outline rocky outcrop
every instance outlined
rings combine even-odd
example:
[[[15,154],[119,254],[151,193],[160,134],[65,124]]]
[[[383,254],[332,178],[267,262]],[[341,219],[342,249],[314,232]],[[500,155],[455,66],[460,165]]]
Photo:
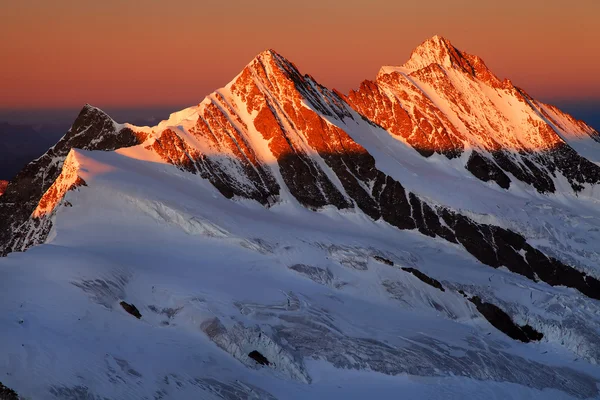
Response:
[[[17,393],[13,390],[5,386],[0,382],[0,400],[19,400],[20,398]]]
[[[554,259],[547,257],[527,243],[525,238],[513,232],[495,226],[476,223],[469,218],[443,207],[431,205],[421,200],[417,194],[406,191],[401,183],[377,169],[375,159],[344,130],[347,119],[351,117],[340,97],[317,84],[308,76],[302,77],[294,66],[283,60],[279,55],[270,52],[259,57],[257,70],[265,75],[262,82],[274,86],[273,81],[278,83],[277,90],[269,91],[268,96],[273,96],[285,111],[287,125],[294,127],[293,133],[302,138],[318,156],[315,164],[321,164],[319,158],[326,164],[336,177],[347,197],[358,208],[375,220],[381,219],[400,229],[416,229],[424,235],[442,238],[461,245],[481,262],[495,268],[502,266],[534,280],[540,279],[553,285],[561,284],[572,287],[593,298],[600,298],[600,281]],[[309,190],[303,194],[302,203],[321,204],[323,197],[309,198],[314,192]],[[343,209],[346,205],[331,201],[331,205]],[[322,101],[314,100],[316,87]],[[286,159],[284,155],[278,159],[279,165]],[[249,97],[244,97],[250,104],[254,104]]]
[[[393,261],[381,256],[377,255],[373,256],[373,258],[379,262],[390,266],[394,266],[394,262]]]
[[[61,193],[73,185],[64,183],[52,188],[68,150],[73,146],[93,150],[107,150],[138,144],[148,138],[144,146],[167,162],[209,180],[225,197],[254,199],[267,207],[279,200],[284,193],[308,208],[335,207],[339,209],[357,208],[374,220],[382,220],[399,229],[415,229],[428,237],[439,237],[462,246],[482,263],[495,268],[503,266],[530,279],[574,288],[592,298],[600,298],[600,281],[536,250],[519,234],[496,226],[478,223],[448,208],[422,200],[419,195],[406,190],[402,184],[377,168],[375,158],[348,133],[350,125],[364,127],[348,103],[372,126],[379,125],[406,140],[424,155],[438,152],[449,158],[462,154],[465,141],[473,141],[473,150],[466,166],[480,179],[508,187],[511,179],[504,171],[544,192],[554,191],[552,175],[560,172],[575,185],[594,182],[598,167],[581,157],[563,142],[548,124],[527,114],[524,118],[531,128],[525,135],[518,135],[511,124],[499,125],[503,117],[484,92],[479,99],[464,95],[459,89],[465,85],[475,90],[478,78],[487,74],[481,61],[452,49],[438,39],[426,46],[444,46],[444,50],[427,50],[427,57],[443,57],[419,70],[413,61],[402,70],[382,69],[376,83],[367,83],[347,98],[318,84],[311,76],[301,74],[293,64],[272,50],[264,52],[254,59],[230,85],[214,93],[198,106],[188,109],[149,132],[138,134],[129,128],[118,125],[98,109],[86,106],[69,132],[56,146],[21,172],[0,200],[0,238],[3,254],[12,250],[22,250],[45,239],[43,230],[35,241],[23,240],[32,229],[24,224],[40,216],[31,214],[39,207],[46,215]],[[460,110],[459,119],[467,132],[436,105],[419,86],[423,81],[440,92],[440,98],[450,102],[449,109]],[[499,96],[508,96],[523,109],[530,110],[533,101],[508,84],[500,85],[488,76]],[[489,111],[483,115],[476,114],[479,110]]]
[[[437,36],[426,41],[415,50],[407,63],[400,67],[383,67],[375,81],[364,81],[358,90],[350,92],[346,99],[355,110],[411,146],[425,158],[437,153],[450,159],[460,156],[465,150],[465,145],[473,149],[465,168],[482,181],[494,181],[503,189],[509,189],[511,181],[508,173],[542,193],[555,192],[554,178],[560,175],[565,177],[575,192],[579,192],[588,184],[600,184],[600,167],[575,152],[561,137],[559,133],[577,134],[582,138],[598,140],[599,134],[591,128],[554,108],[537,102],[523,91],[507,81],[502,82],[491,72],[480,58],[458,50],[446,39]]]
[[[5,192],[0,198],[0,257],[14,250],[15,236],[24,236],[23,227],[29,220],[44,194],[50,188],[61,173],[63,164],[69,152],[73,148],[88,150],[111,150],[140,144],[146,136],[127,127],[117,124],[102,111],[87,104],[81,111],[70,130],[58,143],[47,151],[44,155],[28,164],[10,183]]]
[[[125,311],[140,320],[142,316],[140,312],[136,306],[132,304],[128,303],[124,301],[122,301],[119,303],[121,306]]]
[[[475,176],[479,179],[486,182],[491,181],[495,181],[502,189],[509,189],[511,180],[504,171],[492,160],[482,155],[474,150],[471,154],[465,167]]]
[[[441,154],[451,159],[459,156],[463,150],[463,136],[448,119],[446,115],[436,108],[435,104],[407,78],[398,72],[379,76],[378,82],[364,81],[358,90],[350,92],[346,99],[348,103],[359,113],[407,143],[423,156],[428,157],[436,153]],[[395,95],[385,88],[393,85],[395,81],[407,87],[407,91]]]
[[[521,326],[513,322],[512,318],[505,312],[496,305],[482,301],[478,296],[474,296],[468,299],[476,306],[478,311],[496,328],[504,333],[513,339],[527,343],[533,341],[538,341],[543,338],[543,334],[537,331],[529,325],[525,325]]]
[[[245,145],[240,148],[232,144],[234,139],[221,131],[219,138],[227,138],[228,145],[237,151],[229,155],[225,152],[215,151],[216,156],[205,154],[187,144],[174,130],[164,130],[149,148],[153,150],[165,160],[185,171],[197,174],[210,181],[225,197],[230,198],[236,196],[253,199],[264,205],[274,204],[279,193],[279,188],[273,176],[266,165],[259,163],[249,147]],[[199,117],[198,124],[203,130],[211,130],[208,124],[209,118],[208,114],[205,118]],[[206,134],[206,138],[216,141],[216,136]]]
[[[252,350],[247,356],[254,360],[259,364],[262,365],[269,365],[271,364],[267,358],[259,352],[255,350]]]
[[[70,151],[64,162],[61,173],[50,187],[40,199],[36,208],[33,212],[28,220],[16,229],[13,233],[12,241],[6,244],[6,248],[11,251],[23,251],[30,247],[44,242],[52,228],[55,214],[57,209],[60,204],[70,204],[64,199],[67,192],[76,190],[80,187],[87,186],[86,182],[78,175],[78,169],[79,165],[74,152]]]
[[[414,268],[410,267],[404,267],[401,269],[412,274],[420,280],[425,283],[443,292],[445,292],[445,290],[442,284],[437,280],[432,278],[420,271]]]
[[[302,204],[311,208],[319,208],[330,204],[340,208],[346,208],[351,205],[341,192],[339,187],[333,183],[324,168],[324,164],[310,155],[318,149],[311,143],[306,144],[308,130],[316,128],[325,128],[326,122],[320,115],[333,116],[341,118],[350,116],[343,103],[339,98],[307,76],[302,76],[294,65],[272,50],[268,50],[262,53],[251,62],[231,85],[231,97],[239,98],[245,105],[247,114],[256,115],[253,121],[254,128],[261,136],[262,140],[268,142],[268,147],[276,162],[283,181],[293,196]]]

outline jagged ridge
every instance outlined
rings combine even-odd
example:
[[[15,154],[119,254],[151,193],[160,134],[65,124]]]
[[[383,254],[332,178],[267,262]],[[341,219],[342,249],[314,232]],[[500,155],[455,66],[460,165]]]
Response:
[[[491,72],[480,58],[458,50],[446,39],[437,36],[421,44],[413,53],[409,61],[401,67],[382,67],[376,81],[364,81],[358,90],[349,93],[347,100],[356,110],[414,148],[426,158],[438,153],[452,159],[466,152],[469,156],[465,166],[473,175],[484,181],[493,181],[506,190],[514,179],[531,185],[541,193],[555,192],[557,175],[563,175],[576,193],[588,185],[600,183],[600,167],[578,154],[563,138],[570,135],[577,135],[578,139],[598,140],[598,132],[553,107],[541,104],[507,80],[501,81]]]
[[[505,171],[543,191],[553,191],[552,176],[557,170],[568,177],[576,190],[583,183],[595,183],[598,167],[581,157],[565,143],[547,123],[528,114],[524,117],[534,129],[525,136],[514,136],[514,126],[498,130],[495,135],[478,132],[484,127],[481,117],[470,112],[477,104],[491,107],[493,103],[476,80],[486,66],[478,59],[460,52],[440,38],[435,38],[417,50],[404,70],[382,70],[376,82],[367,82],[347,98],[318,84],[311,76],[301,74],[293,64],[272,50],[261,53],[226,87],[210,95],[199,105],[174,114],[154,128],[142,128],[118,125],[98,109],[86,106],[69,132],[55,147],[20,173],[0,201],[7,216],[10,212],[10,201],[22,195],[24,205],[0,227],[3,253],[26,248],[42,241],[49,230],[50,219],[39,229],[39,216],[34,211],[36,207],[52,212],[38,202],[49,196],[55,205],[72,184],[60,184],[60,189],[51,187],[71,146],[92,150],[108,150],[141,144],[166,162],[207,179],[227,198],[239,197],[255,200],[266,206],[278,201],[293,200],[313,209],[330,206],[340,209],[357,208],[375,220],[381,219],[400,229],[418,229],[422,234],[460,244],[481,262],[495,268],[502,266],[533,280],[540,279],[552,285],[570,286],[593,298],[600,298],[600,281],[536,250],[521,235],[496,226],[478,223],[450,209],[423,201],[418,194],[406,190],[402,184],[377,168],[375,158],[348,134],[349,126],[379,125],[404,138],[425,156],[440,152],[450,158],[460,156],[465,142],[475,147],[466,166],[482,180],[494,180],[506,188],[511,180]],[[415,84],[416,80],[442,90],[440,96],[462,111],[458,118],[467,130],[457,128],[447,115]],[[522,110],[531,110],[535,101],[516,88],[504,84],[502,94],[520,102]],[[466,99],[456,87],[456,81],[483,92],[481,100]],[[434,61],[421,69],[415,54],[424,62]],[[401,101],[413,101],[409,113]],[[487,129],[494,124],[487,119]]]
[[[135,132],[129,128],[117,124],[102,111],[89,105],[85,105],[66,135],[43,155],[30,163],[22,170],[16,176],[9,184],[5,192],[0,198],[0,255],[4,256],[10,252],[18,249],[13,247],[18,243],[23,243],[27,234],[24,230],[23,225],[28,223],[44,194],[53,184],[60,174],[65,159],[72,148],[109,151],[141,143],[145,138],[145,134]],[[24,250],[27,246],[18,248]]]

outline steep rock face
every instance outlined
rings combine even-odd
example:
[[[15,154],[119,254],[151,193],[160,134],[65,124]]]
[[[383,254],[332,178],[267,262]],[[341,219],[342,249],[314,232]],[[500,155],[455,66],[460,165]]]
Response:
[[[600,298],[600,281],[542,253],[530,245],[521,235],[496,226],[478,223],[452,210],[422,200],[419,195],[406,190],[400,182],[378,169],[375,158],[347,132],[379,124],[394,128],[400,137],[406,133],[399,121],[385,116],[408,115],[403,121],[413,127],[407,138],[426,139],[450,159],[462,153],[464,141],[475,138],[472,131],[461,131],[405,73],[396,72],[380,74],[381,82],[390,81],[389,85],[365,84],[369,91],[354,94],[371,114],[363,110],[361,119],[339,94],[320,85],[307,75],[302,75],[294,65],[270,49],[256,57],[230,85],[214,93],[197,106],[176,113],[154,128],[119,127],[103,113],[90,107],[85,108],[72,130],[48,153],[58,155],[73,146],[89,149],[111,149],[143,143],[143,147],[166,162],[207,179],[227,198],[237,197],[255,200],[266,206],[285,199],[293,199],[312,209],[328,206],[359,209],[374,220],[380,219],[400,229],[416,229],[425,236],[438,237],[459,245],[483,263],[495,268],[503,266],[532,280],[540,279],[552,285],[564,285],[575,288],[590,297]],[[517,135],[511,126],[495,135],[480,135],[479,152],[472,152],[468,165],[480,179],[496,181],[505,188],[511,183],[506,170],[519,177],[513,160],[519,158],[534,177],[533,182],[543,188],[551,187],[550,168],[570,170],[569,157],[581,162],[573,168],[573,179],[587,179],[584,159],[559,148],[571,149],[555,134],[553,129],[527,115],[526,119],[537,127],[529,136]],[[30,225],[40,216],[33,212],[36,207],[51,215],[53,207],[37,204],[42,198],[41,189],[54,199],[71,185],[60,182],[56,188],[51,187],[63,158],[46,156],[48,160],[40,168],[38,160],[20,174],[15,184],[24,185],[29,181],[36,194],[28,197],[33,207],[20,210],[20,217],[5,225],[8,233],[2,241],[3,251],[22,250],[45,239],[48,229]],[[460,65],[461,77],[475,85],[475,78],[483,73],[484,65],[476,59],[451,53],[443,59],[443,65]],[[413,86],[399,98],[416,99],[427,107],[422,108],[412,105],[408,114],[395,96],[390,98],[395,78]],[[463,123],[480,123],[460,91],[447,89],[445,94],[458,107],[464,107]],[[430,69],[437,76],[430,84],[451,86],[439,64],[431,64],[415,73],[421,74]],[[522,155],[536,146],[546,148],[554,142],[546,154],[532,153],[532,160]],[[566,158],[561,167],[550,161],[547,167],[542,160],[549,160],[548,154]],[[360,111],[359,103],[350,96],[349,101]],[[387,104],[381,110],[368,104]],[[504,150],[509,144],[520,151]],[[521,96],[523,105],[530,101]],[[19,228],[26,221],[29,225]]]
[[[113,150],[123,147],[133,146],[142,142],[145,138],[144,134],[134,132],[132,129],[117,124],[102,111],[87,104],[81,111],[70,130],[57,144],[48,150],[44,155],[28,164],[9,184],[4,194],[0,198],[0,255],[5,255],[12,250],[12,245],[18,232],[22,232],[21,226],[28,221],[45,192],[51,187],[61,172],[63,163],[69,152],[73,148],[89,150]]]
[[[235,151],[235,155],[227,157],[218,152],[213,156],[203,153],[187,144],[185,140],[174,131],[170,129],[165,129],[149,148],[153,150],[166,161],[186,171],[200,175],[211,182],[225,197],[230,198],[237,196],[254,199],[265,205],[272,203],[279,192],[279,188],[273,177],[263,164],[258,163],[255,157],[247,157],[234,143],[233,139],[225,134],[218,137],[228,139],[229,144]],[[198,125],[210,132],[205,118],[198,118]],[[218,146],[216,136],[211,133],[206,136],[207,140],[212,141]],[[247,150],[250,156],[254,156],[246,145],[241,148]],[[234,173],[228,172],[228,169],[233,169]]]
[[[207,97],[199,106],[189,109],[185,118],[185,132],[176,132],[171,126],[161,132],[151,148],[166,161],[192,173],[197,173],[211,181],[220,192],[229,198],[236,196],[255,199],[263,204],[270,204],[278,198],[280,185],[285,185],[300,203],[311,208],[318,208],[330,204],[343,208],[350,207],[348,202],[320,165],[310,154],[314,150],[307,145],[302,133],[303,127],[319,121],[303,120],[305,116],[314,117],[315,113],[301,115],[305,107],[300,104],[305,99],[325,113],[343,112],[341,107],[333,110],[324,102],[331,101],[342,102],[332,97],[324,101],[318,87],[312,87],[315,82],[300,75],[293,65],[272,51],[266,51],[254,59],[231,84]],[[171,120],[164,124],[165,128],[175,123],[181,126],[181,116],[173,115]]]
[[[338,97],[319,85],[310,76],[302,76],[294,65],[270,49],[262,53],[251,62],[234,81],[230,88],[231,94],[244,104],[246,114],[255,116],[252,123],[255,129],[268,144],[269,151],[277,162],[282,179],[294,197],[302,204],[309,207],[316,208],[331,204],[339,208],[348,208],[350,204],[338,185],[334,184],[324,168],[322,161],[310,155],[318,150],[310,141],[311,132],[316,129],[324,129],[325,121],[319,114],[340,117],[349,115],[342,102]]]
[[[53,226],[53,219],[60,204],[68,204],[64,198],[68,191],[75,190],[82,186],[87,186],[86,182],[78,175],[79,164],[73,150],[71,150],[63,163],[61,172],[54,182],[42,196],[36,208],[27,221],[16,228],[13,232],[12,240],[5,245],[7,251],[23,251],[30,247],[43,243],[46,239]]]
[[[429,157],[435,153],[442,154],[449,158],[454,158],[460,155],[464,148],[463,143],[464,137],[426,95],[405,76],[397,72],[380,76],[377,82],[367,81],[363,82],[358,91],[351,91],[347,98],[349,104],[370,120],[375,122],[393,135],[398,136],[425,157]],[[383,85],[385,81],[392,85],[394,81],[400,83],[407,89],[397,95],[390,91]]]
[[[229,138],[236,134],[237,151],[228,153],[223,147],[218,154],[229,159],[241,160],[279,176],[277,189],[267,186],[266,198],[278,196],[280,187],[287,188],[293,197],[303,205],[314,208],[330,205],[339,208],[356,207],[374,220],[381,219],[400,229],[416,229],[424,235],[441,238],[461,245],[481,262],[495,268],[503,267],[534,280],[540,279],[553,285],[566,284],[591,297],[600,298],[600,283],[595,279],[539,252],[527,243],[525,238],[515,233],[495,226],[476,223],[469,218],[446,208],[423,201],[417,194],[407,191],[402,184],[377,168],[375,158],[348,134],[349,125],[358,123],[351,109],[341,96],[320,85],[307,75],[303,76],[294,65],[273,51],[266,51],[253,60],[229,86],[213,94],[192,112],[185,112],[191,122],[187,131],[178,135],[166,129],[152,147],[165,159],[191,172],[199,170],[198,161],[204,157],[193,149],[200,145],[188,144],[181,138],[191,131],[204,143],[213,141],[233,143]],[[222,187],[223,182],[238,182],[240,174],[233,169],[208,169],[205,173],[214,186],[228,197],[236,196],[258,199],[249,191],[234,191],[229,183]],[[494,162],[474,152],[469,164],[487,173],[507,187],[510,179]],[[198,135],[198,126],[205,126],[205,132],[218,130],[213,126],[232,126],[222,121],[235,121],[234,134]],[[221,124],[204,116],[216,99],[223,105],[217,108],[222,112]],[[165,142],[167,137],[176,137],[177,146],[171,146],[172,152],[161,151],[156,142]],[[266,143],[269,149],[251,151],[247,146]],[[439,114],[439,121],[450,121],[438,110],[432,108],[427,111],[434,115]],[[216,172],[222,175],[218,180],[209,174]],[[387,109],[383,114],[394,115],[394,110]],[[255,188],[262,182],[254,177]],[[556,137],[545,131],[547,136],[558,141]],[[269,162],[271,168],[261,167]],[[423,94],[423,102],[430,101]],[[493,146],[501,146],[489,139]],[[364,115],[371,120],[374,115]],[[440,132],[434,128],[430,132]]]
[[[573,150],[562,137],[576,134],[580,138],[598,140],[598,133],[591,128],[554,108],[537,102],[509,81],[501,82],[487,67],[479,57],[462,52],[445,39],[437,36],[421,44],[413,53],[409,61],[400,67],[382,67],[375,82],[364,81],[358,90],[350,92],[347,98],[353,108],[414,148],[426,158],[437,152],[451,159],[469,150],[470,155],[465,166],[473,175],[484,181],[493,181],[506,190],[514,178],[532,186],[541,193],[556,192],[555,178],[560,174],[565,177],[575,192],[582,190],[585,184],[596,184],[600,182],[600,168]]]

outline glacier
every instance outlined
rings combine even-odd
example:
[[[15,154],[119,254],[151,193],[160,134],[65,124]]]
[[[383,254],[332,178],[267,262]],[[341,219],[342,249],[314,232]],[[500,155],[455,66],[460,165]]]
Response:
[[[445,39],[437,37],[423,44],[404,67],[383,67],[377,81],[346,97],[323,87],[272,50],[259,55],[230,84],[152,128],[117,123],[97,108],[86,106],[66,136],[16,177],[0,200],[0,250],[7,256],[0,259],[0,382],[28,399],[201,399],[410,398],[586,399],[600,397],[600,304],[598,299],[600,220],[596,180],[598,133],[554,108],[529,98],[519,89],[495,80],[479,60],[453,49]],[[511,180],[508,187],[467,167],[474,152]],[[500,329],[500,320],[532,334],[527,342],[514,339]],[[465,103],[452,103],[453,91],[438,92],[435,82],[451,83]],[[408,121],[427,122],[434,129],[396,130]],[[122,308],[121,301],[134,305],[142,316],[138,319]],[[504,164],[491,142],[498,142],[511,161]],[[567,163],[552,170],[548,164],[565,156]],[[557,147],[541,157],[548,140]],[[423,97],[429,98],[436,107],[416,101]],[[499,117],[488,124],[481,115]],[[568,162],[581,166],[574,174]],[[529,167],[527,175],[511,173]],[[424,155],[422,143],[433,145]]]

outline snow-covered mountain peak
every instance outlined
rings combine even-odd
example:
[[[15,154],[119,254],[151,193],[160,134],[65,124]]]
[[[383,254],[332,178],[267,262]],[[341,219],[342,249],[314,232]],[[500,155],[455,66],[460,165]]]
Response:
[[[260,60],[263,62],[275,62],[281,64],[289,64],[290,62],[282,55],[273,49],[269,48],[261,52],[256,56],[254,58],[249,64],[250,65],[256,60]]]
[[[256,76],[260,76],[272,78],[276,78],[280,73],[288,77],[301,76],[301,74],[293,63],[271,48],[266,50],[261,52],[249,62],[242,72],[248,69]]]
[[[409,60],[402,66],[409,70],[416,70],[424,68],[432,64],[438,64],[445,67],[452,67],[460,57],[460,52],[453,46],[449,40],[441,36],[437,35],[422,43],[413,50]]]
[[[420,376],[415,398],[423,398],[423,386],[443,384],[456,398],[483,397],[500,389],[509,398],[547,398],[548,394],[588,399],[599,395],[600,287],[600,213],[597,207],[600,178],[598,132],[551,106],[540,103],[512,85],[501,85],[480,58],[457,50],[448,40],[436,35],[418,47],[405,67],[384,67],[376,81],[367,81],[347,96],[326,88],[272,49],[258,54],[229,84],[150,128],[117,123],[98,108],[86,104],[70,130],[55,146],[20,172],[0,200],[0,255],[37,248],[0,260],[0,280],[6,282],[0,307],[0,373],[4,383],[31,398],[248,398],[269,400],[295,398],[393,398],[406,387],[404,376]]]
[[[479,56],[470,54],[462,51],[453,46],[449,40],[441,36],[437,35],[422,43],[414,49],[408,61],[401,66],[383,66],[380,70],[378,77],[395,72],[402,72],[408,74],[424,70],[434,74],[439,73],[443,74],[445,70],[450,70],[459,71],[479,80],[493,87],[500,88],[508,85],[502,83],[489,69],[485,63]]]

